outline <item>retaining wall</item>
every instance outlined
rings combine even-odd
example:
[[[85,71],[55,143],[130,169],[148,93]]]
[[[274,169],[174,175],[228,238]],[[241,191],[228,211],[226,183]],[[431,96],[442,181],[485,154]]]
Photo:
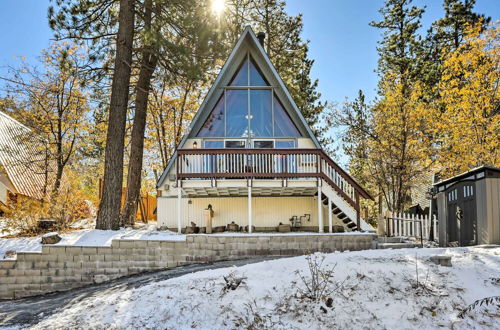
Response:
[[[308,252],[328,252],[351,250],[375,249],[377,236],[373,234],[359,234],[334,234],[282,235],[272,234],[264,235],[188,235],[184,241],[126,240],[113,240],[111,246],[103,247],[44,245],[41,252],[17,252],[17,260],[0,260],[0,299],[15,299],[23,297],[39,295],[51,292],[67,290],[144,272],[160,270],[187,264],[256,257],[257,256],[293,256],[302,255]]]

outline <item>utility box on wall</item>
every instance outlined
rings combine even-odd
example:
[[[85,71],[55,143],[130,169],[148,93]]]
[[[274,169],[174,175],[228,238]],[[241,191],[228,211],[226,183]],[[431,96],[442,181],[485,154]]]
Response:
[[[437,197],[439,228],[439,242],[440,246],[456,245],[461,246],[484,244],[500,244],[500,168],[483,166],[434,184],[437,190]]]

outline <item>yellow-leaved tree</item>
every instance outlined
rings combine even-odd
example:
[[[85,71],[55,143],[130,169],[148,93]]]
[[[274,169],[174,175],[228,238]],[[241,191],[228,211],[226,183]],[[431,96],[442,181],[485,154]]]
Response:
[[[430,140],[429,113],[423,100],[423,88],[417,81],[411,85],[397,77],[388,75],[383,80],[381,87],[383,91],[383,97],[373,108],[373,117],[371,122],[372,130],[371,136],[368,140],[368,171],[365,175],[372,176],[371,181],[379,190],[388,209],[392,211],[402,211],[411,204],[410,196],[411,189],[420,182],[423,178],[427,177],[433,163],[431,155],[434,151]]]
[[[500,28],[500,24],[491,25],[481,33],[481,23],[478,24],[467,29],[467,35],[463,44],[457,49],[444,58],[443,67],[443,72],[439,85],[442,108],[435,111],[435,123],[436,135],[440,136],[439,143],[440,149],[438,159],[443,177],[449,177],[481,165],[500,166]]]

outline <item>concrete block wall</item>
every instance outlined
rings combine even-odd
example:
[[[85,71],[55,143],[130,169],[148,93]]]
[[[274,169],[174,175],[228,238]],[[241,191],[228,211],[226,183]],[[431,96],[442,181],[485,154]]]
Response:
[[[313,252],[327,252],[376,248],[376,234],[354,234],[269,235],[239,235],[235,236],[223,235],[188,235],[184,241],[126,240],[113,240],[111,246],[103,247],[44,245],[41,252],[18,252],[16,260],[0,260],[0,299],[13,299],[72,289],[144,272],[166,269],[185,264],[249,258],[260,256],[295,256]]]

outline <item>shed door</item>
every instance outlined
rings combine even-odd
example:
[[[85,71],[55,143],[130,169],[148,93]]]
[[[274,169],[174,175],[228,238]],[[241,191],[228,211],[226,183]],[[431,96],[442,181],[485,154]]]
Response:
[[[477,226],[476,211],[475,186],[473,182],[463,182],[455,185],[447,192],[448,226],[448,242],[456,242],[461,246],[473,245],[477,243]]]

